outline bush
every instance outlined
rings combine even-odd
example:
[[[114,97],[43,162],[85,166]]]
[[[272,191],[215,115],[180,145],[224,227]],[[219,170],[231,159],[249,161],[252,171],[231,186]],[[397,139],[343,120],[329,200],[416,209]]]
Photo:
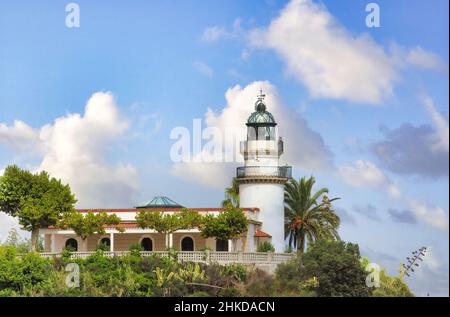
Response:
[[[241,296],[240,292],[235,288],[231,287],[226,287],[228,288],[221,289],[218,294],[218,296],[223,297],[237,297]]]
[[[140,256],[141,254],[139,253],[143,251],[143,248],[140,243],[130,244],[129,251],[130,251],[132,255],[141,257]]]
[[[272,296],[275,292],[275,287],[274,278],[266,272],[257,268],[252,270],[248,273],[247,280],[245,286],[244,296],[253,296],[257,297],[268,296]]]
[[[230,277],[234,279],[238,282],[245,282],[246,280],[247,274],[247,270],[245,266],[241,264],[236,263],[230,264],[223,266],[222,271],[222,275]]]
[[[311,243],[303,257],[303,263],[305,267],[305,272],[308,278],[317,278],[318,282],[317,295],[329,297],[332,296],[350,296],[363,297],[371,295],[371,290],[365,285],[365,279],[367,274],[360,264],[360,255],[358,245],[341,241],[319,241]]]
[[[21,293],[26,288],[32,287],[40,283],[46,279],[48,273],[51,269],[50,261],[42,257],[35,253],[27,253],[20,257],[17,256],[17,250],[13,247],[4,247],[0,246],[0,291],[4,291],[2,293],[13,292]]]
[[[275,251],[274,247],[272,243],[268,241],[264,241],[258,246],[257,251],[258,252],[273,252]]]
[[[278,265],[275,271],[276,280],[277,284],[277,288],[281,291],[286,291],[295,292],[299,290],[300,283],[305,279],[305,271],[303,266],[301,260],[300,256],[299,256],[285,263],[282,263]]]

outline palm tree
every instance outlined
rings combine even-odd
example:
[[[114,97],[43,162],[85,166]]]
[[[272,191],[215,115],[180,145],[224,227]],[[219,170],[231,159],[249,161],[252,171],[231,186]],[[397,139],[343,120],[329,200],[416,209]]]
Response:
[[[239,205],[239,184],[238,179],[234,177],[232,180],[231,186],[226,188],[225,191],[225,200],[222,201],[222,206],[224,207],[230,204],[238,209]]]
[[[298,252],[303,253],[305,249],[306,241],[310,242],[319,239],[340,239],[337,230],[341,220],[332,208],[331,202],[340,198],[329,199],[325,194],[328,193],[328,188],[322,188],[312,195],[312,188],[315,183],[315,179],[312,175],[308,180],[306,177],[301,178],[299,182],[292,178],[285,186],[285,192],[284,196],[285,202],[285,236],[289,238],[289,244],[290,248],[299,250]]]

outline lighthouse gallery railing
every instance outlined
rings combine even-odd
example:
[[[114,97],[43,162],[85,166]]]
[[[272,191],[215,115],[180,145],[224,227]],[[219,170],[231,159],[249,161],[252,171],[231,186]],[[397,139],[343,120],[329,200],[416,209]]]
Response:
[[[254,177],[271,177],[288,178],[292,178],[292,166],[244,166],[237,168],[237,178]]]

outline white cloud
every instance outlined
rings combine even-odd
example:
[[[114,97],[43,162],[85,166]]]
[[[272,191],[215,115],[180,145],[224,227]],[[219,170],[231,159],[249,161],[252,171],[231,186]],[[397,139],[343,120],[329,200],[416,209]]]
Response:
[[[235,19],[232,26],[229,30],[225,27],[217,26],[207,27],[203,32],[201,36],[201,40],[205,42],[213,42],[217,41],[221,39],[234,39],[242,36],[243,32],[241,25],[241,19]]]
[[[426,96],[423,98],[423,102],[430,115],[435,126],[436,132],[434,136],[434,144],[431,145],[433,151],[449,152],[449,121],[448,117],[446,118],[435,108],[433,100],[430,97]]]
[[[354,187],[369,187],[379,189],[386,191],[389,196],[393,198],[398,198],[402,195],[398,187],[373,163],[369,161],[359,160],[356,161],[354,166],[352,165],[347,165],[339,166],[338,170],[344,182],[345,182]]]
[[[134,196],[138,190],[137,179],[137,172],[132,165],[119,163],[110,165],[108,157],[108,150],[114,143],[128,129],[128,124],[121,115],[112,94],[110,93],[97,92],[92,95],[86,104],[84,116],[76,113],[57,118],[53,123],[44,126],[37,130],[22,127],[19,131],[28,131],[27,138],[34,141],[35,147],[42,149],[42,160],[35,170],[45,170],[55,177],[70,185],[77,198],[79,207],[113,207],[130,206],[134,201]],[[24,137],[16,133],[14,138],[9,138],[9,145],[16,149]],[[4,135],[15,135],[10,131],[17,131],[17,125],[2,128]]]
[[[203,62],[199,61],[197,61],[193,63],[193,66],[198,72],[207,77],[212,78],[214,74],[214,70],[209,66]]]
[[[393,90],[393,84],[397,76],[392,60],[385,52],[382,46],[378,45],[368,34],[354,35],[347,31],[326,9],[323,5],[314,3],[310,0],[292,0],[270,24],[266,29],[256,29],[250,32],[249,39],[252,47],[261,48],[273,48],[283,59],[287,65],[287,70],[306,86],[313,97],[338,98],[346,99],[357,102],[378,103],[386,96],[390,95]]]
[[[217,26],[213,26],[205,29],[201,37],[202,40],[206,42],[213,42],[218,40],[223,37],[226,37],[228,33],[227,32],[225,29],[225,28]]]
[[[227,138],[222,149],[224,157],[228,153],[234,153],[236,142],[246,140],[245,122],[253,111],[257,94],[261,88],[266,95],[265,102],[267,106],[267,110],[273,114],[278,126],[278,134],[284,139],[285,153],[282,157],[282,161],[306,170],[323,170],[332,167],[332,155],[324,143],[320,135],[309,128],[307,122],[293,109],[285,106],[281,101],[274,86],[266,81],[258,81],[250,84],[243,88],[238,85],[228,89],[225,95],[227,105],[218,113],[209,108],[205,115],[206,128],[218,128],[224,135],[227,130],[236,131],[235,138]],[[221,187],[229,183],[237,163],[176,163],[171,172],[180,177]],[[196,155],[197,157],[208,156],[204,152]]]
[[[405,61],[410,64],[417,67],[427,70],[443,70],[448,69],[448,65],[440,58],[440,56],[432,52],[429,52],[418,46],[408,50],[405,57]]]
[[[422,201],[419,201],[415,199],[409,199],[408,204],[409,208],[414,215],[419,219],[431,226],[438,229],[443,230],[448,230],[448,218],[445,212],[442,208],[428,205],[428,204]]]
[[[30,233],[26,231],[20,229],[20,226],[17,219],[5,214],[6,213],[0,212],[0,243],[5,241],[5,240],[8,236],[9,231],[14,228],[17,229],[19,234],[23,237],[29,237]]]
[[[22,121],[18,120],[15,120],[13,126],[8,126],[4,123],[0,123],[0,144],[4,144],[9,147],[21,153],[26,153],[40,151],[40,143],[37,131],[32,128]]]

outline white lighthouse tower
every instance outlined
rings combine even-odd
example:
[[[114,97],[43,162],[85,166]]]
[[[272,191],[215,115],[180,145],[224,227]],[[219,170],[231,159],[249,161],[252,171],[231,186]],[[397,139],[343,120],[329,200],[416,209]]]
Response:
[[[272,236],[272,241],[276,252],[284,252],[284,185],[291,176],[292,167],[288,166],[280,166],[279,159],[283,152],[283,141],[277,134],[277,124],[272,114],[267,111],[264,101],[264,96],[261,91],[255,104],[255,111],[251,114],[247,121],[247,140],[240,143],[240,152],[244,156],[245,166],[237,168],[237,177],[239,184],[240,207],[258,207],[260,210],[259,219],[262,223],[262,230]]]

